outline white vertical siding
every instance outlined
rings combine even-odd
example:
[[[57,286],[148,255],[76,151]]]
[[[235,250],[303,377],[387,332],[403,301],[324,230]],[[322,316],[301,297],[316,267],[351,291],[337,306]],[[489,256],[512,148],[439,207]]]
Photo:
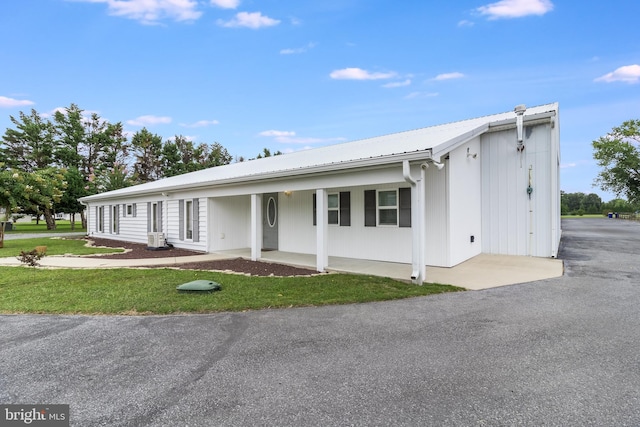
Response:
[[[411,263],[411,228],[392,226],[364,227],[364,190],[374,190],[395,189],[409,186],[405,183],[400,183],[393,185],[340,188],[326,189],[329,194],[338,193],[342,191],[349,191],[351,199],[351,226],[329,225],[328,238],[328,251],[331,256],[378,260],[407,263]],[[313,191],[294,191],[290,196],[280,195],[279,247],[280,251],[314,254],[316,250],[316,229],[313,225]]]
[[[209,213],[207,222],[202,215],[202,206],[207,204],[201,200],[200,204],[201,210],[200,229],[201,241],[205,241],[209,240],[209,251],[214,251],[245,248],[250,247],[250,221],[251,209],[250,196],[237,196],[233,197],[227,197],[213,198],[209,199]],[[203,223],[210,223],[210,233],[203,234]]]
[[[283,193],[279,195],[279,214],[278,227],[279,233],[278,240],[279,250],[287,252],[314,254],[316,250],[316,229],[313,225],[313,191],[293,191],[288,196]]]
[[[425,230],[426,234],[425,259],[426,265],[430,266],[447,267],[451,266],[449,256],[449,232],[448,163],[442,171],[433,166],[429,167],[426,171],[425,179],[426,225]]]
[[[486,134],[482,138],[482,193],[483,199],[482,216],[483,252],[512,255],[551,256],[552,240],[553,199],[557,190],[552,184],[552,174],[558,173],[550,163],[551,137],[549,123],[535,126],[525,126],[524,137],[525,152],[519,154],[516,148],[516,129]],[[533,193],[529,199],[528,192],[530,168],[531,172]]]
[[[394,185],[355,187],[356,188],[337,190],[337,191],[351,191],[351,226],[346,227],[334,225],[329,225],[329,255],[334,256],[407,263],[411,263],[412,257],[412,239],[410,227],[387,226],[364,227],[364,190],[395,190],[401,187],[409,187],[405,182]]]
[[[552,179],[552,165],[549,161],[551,145],[550,124],[532,127],[529,145],[532,146],[528,154],[529,164],[532,168],[533,192],[531,196],[531,211],[530,215],[531,225],[531,239],[529,256],[550,257],[551,239],[552,202],[553,196],[551,183]]]
[[[449,262],[451,266],[458,264],[481,253],[482,249],[482,223],[481,173],[480,138],[476,138],[470,142],[459,147],[450,153],[450,158],[447,164],[449,179],[450,254]],[[479,154],[476,158],[467,156],[467,148],[471,154]],[[475,238],[471,243],[471,236]]]

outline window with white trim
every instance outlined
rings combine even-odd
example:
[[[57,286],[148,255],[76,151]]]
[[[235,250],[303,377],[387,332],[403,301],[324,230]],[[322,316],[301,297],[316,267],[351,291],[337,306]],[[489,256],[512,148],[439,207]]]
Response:
[[[104,206],[100,206],[98,209],[97,228],[98,232],[103,232],[104,216]]]
[[[158,203],[153,202],[151,206],[151,231],[154,232],[158,232],[159,230],[158,222],[159,220]]]
[[[191,240],[193,239],[193,204],[192,200],[185,200],[185,229],[186,239]]]
[[[111,222],[111,232],[114,234],[118,234],[119,230],[118,231],[119,221],[119,206],[121,205],[114,205],[113,207],[112,205]]]
[[[402,187],[401,188],[392,190],[364,190],[364,227],[388,226],[411,227],[411,189]]]
[[[327,202],[328,224],[332,225],[349,226],[351,225],[351,200],[349,191],[344,191],[346,192],[332,193],[327,195]],[[313,225],[317,225],[317,211],[316,213],[317,203],[316,195],[314,192],[313,197]]]
[[[398,198],[396,190],[380,190],[378,193],[378,225],[397,225],[398,221]]]
[[[339,194],[336,193],[332,194],[328,194],[328,224],[338,225],[339,223]]]

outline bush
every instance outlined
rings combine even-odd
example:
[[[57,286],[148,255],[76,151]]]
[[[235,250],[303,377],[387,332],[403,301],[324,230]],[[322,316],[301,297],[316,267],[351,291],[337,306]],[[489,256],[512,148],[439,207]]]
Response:
[[[42,252],[37,249],[27,252],[22,250],[17,258],[19,261],[29,266],[34,267],[39,266],[38,262],[41,258],[45,256],[45,252]]]

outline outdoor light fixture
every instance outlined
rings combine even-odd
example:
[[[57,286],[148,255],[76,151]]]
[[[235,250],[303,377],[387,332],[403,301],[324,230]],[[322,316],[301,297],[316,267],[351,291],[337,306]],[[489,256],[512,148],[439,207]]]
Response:
[[[290,190],[285,190],[284,192],[285,196],[289,197],[290,195],[291,197],[292,191]]]

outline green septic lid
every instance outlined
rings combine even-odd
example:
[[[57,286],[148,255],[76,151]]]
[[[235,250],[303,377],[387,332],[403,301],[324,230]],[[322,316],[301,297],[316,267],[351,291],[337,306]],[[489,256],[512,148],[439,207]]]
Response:
[[[207,280],[196,280],[177,286],[178,291],[206,291],[210,292],[217,291],[221,289],[221,285],[215,282]]]

